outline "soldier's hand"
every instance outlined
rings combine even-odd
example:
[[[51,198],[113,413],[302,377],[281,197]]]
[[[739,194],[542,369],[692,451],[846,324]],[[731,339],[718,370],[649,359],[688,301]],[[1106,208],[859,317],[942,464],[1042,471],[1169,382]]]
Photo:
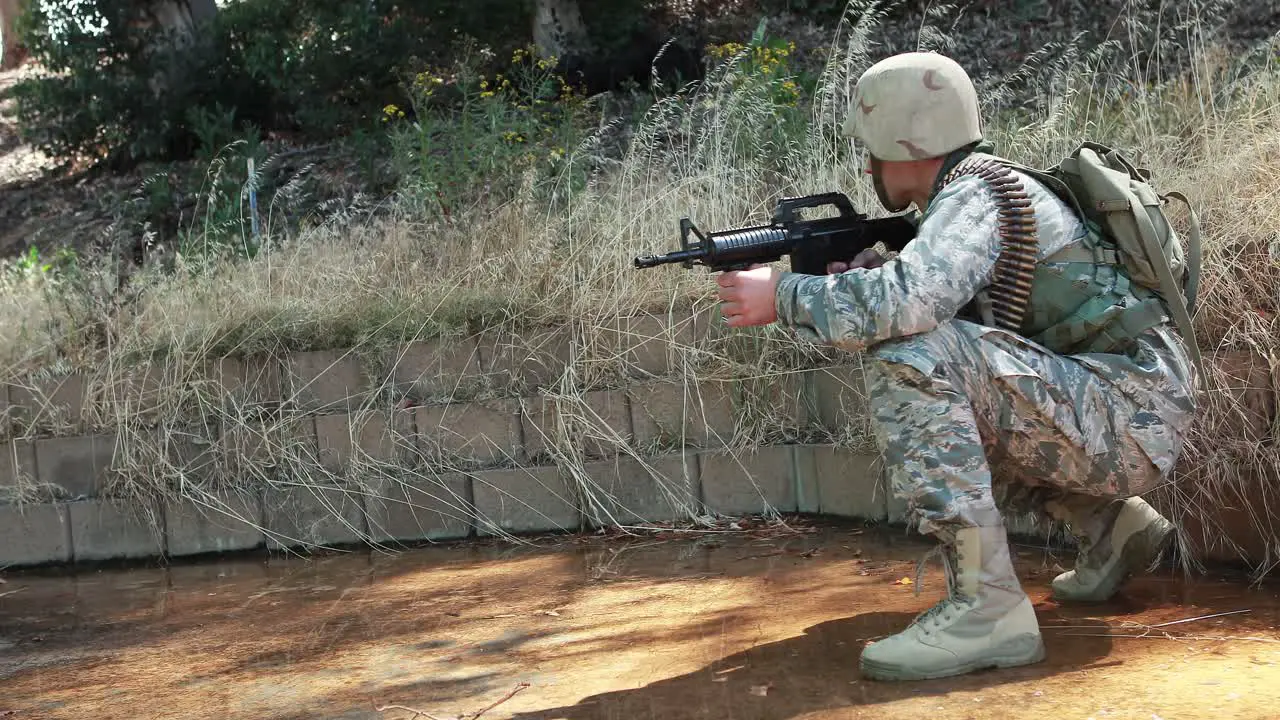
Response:
[[[777,320],[776,305],[777,286],[780,275],[775,269],[766,265],[755,265],[744,271],[731,271],[722,273],[717,280],[719,287],[718,295],[721,301],[721,312],[730,327],[766,325]]]
[[[827,274],[838,274],[849,270],[861,268],[877,268],[884,264],[885,258],[872,248],[862,250],[853,260],[847,262],[841,261],[833,261],[827,264]]]

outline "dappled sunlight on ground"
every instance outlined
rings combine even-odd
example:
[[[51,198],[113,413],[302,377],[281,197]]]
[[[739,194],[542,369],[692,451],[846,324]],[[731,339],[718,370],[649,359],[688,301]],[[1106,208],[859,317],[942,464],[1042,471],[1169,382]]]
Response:
[[[375,708],[399,704],[446,718],[469,716],[517,691],[481,717],[535,720],[606,718],[1090,717],[1109,718],[1274,717],[1280,689],[1276,591],[1217,578],[1142,577],[1113,602],[1099,607],[1062,607],[1047,598],[1054,559],[1022,546],[1018,567],[1044,628],[1049,658],[1041,665],[922,683],[878,683],[860,678],[856,662],[864,643],[896,631],[941,595],[944,576],[936,564],[927,567],[917,596],[914,564],[928,546],[901,533],[824,526],[814,532],[770,530],[748,535],[693,534],[617,541],[544,537],[535,548],[495,544],[429,547],[394,556],[354,553],[311,559],[261,557],[154,569],[85,571],[73,577],[10,573],[0,591],[0,711],[13,718],[410,718],[411,711]],[[1151,629],[1152,625],[1241,610],[1249,611]]]

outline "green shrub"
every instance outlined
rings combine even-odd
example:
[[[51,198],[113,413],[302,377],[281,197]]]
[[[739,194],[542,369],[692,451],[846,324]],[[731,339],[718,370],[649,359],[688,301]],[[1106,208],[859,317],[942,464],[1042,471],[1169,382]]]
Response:
[[[556,58],[541,58],[528,46],[515,49],[504,69],[490,74],[483,70],[493,64],[490,51],[462,54],[449,68],[418,71],[411,86],[409,111],[393,103],[383,107],[383,121],[390,125],[394,159],[405,190],[427,206],[432,214],[453,215],[460,207],[510,199],[522,185],[535,184],[568,169],[572,188],[584,181],[580,171],[568,168],[571,152],[586,137],[585,98],[555,69]]]
[[[142,26],[141,4],[130,0],[33,0],[23,28],[34,61],[48,72],[19,82],[11,90],[24,138],[58,159],[110,160],[122,166],[145,160],[185,159],[202,150],[210,157],[217,149],[206,144],[210,122],[215,122],[219,143],[249,131],[287,131],[308,139],[327,139],[378,119],[378,109],[389,102],[409,103],[403,89],[406,68],[425,62],[442,62],[456,37],[484,30],[489,42],[508,43],[526,32],[528,11],[524,0],[473,0],[463,3],[321,0],[235,0],[220,10],[216,18],[186,43],[165,42],[156,30]],[[510,22],[493,23],[493,17],[509,17]]]

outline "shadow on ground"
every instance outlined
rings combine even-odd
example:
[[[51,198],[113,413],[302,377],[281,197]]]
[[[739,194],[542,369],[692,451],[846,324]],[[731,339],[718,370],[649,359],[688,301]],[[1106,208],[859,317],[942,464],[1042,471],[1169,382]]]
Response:
[[[962,690],[974,690],[1105,665],[1112,641],[1105,637],[1046,637],[1048,660],[1037,665],[925,682],[889,683],[864,680],[858,672],[858,659],[865,644],[897,631],[912,620],[912,613],[870,612],[848,618],[833,620],[808,627],[802,635],[759,646],[724,657],[694,672],[633,689],[592,695],[573,705],[512,715],[514,720],[597,720],[627,718],[660,718],[671,720],[714,718],[794,718],[818,711],[881,703],[925,695],[943,695]],[[1106,633],[1106,624],[1095,620],[1075,623],[1094,626],[1096,634]],[[1042,613],[1041,622],[1053,620]]]

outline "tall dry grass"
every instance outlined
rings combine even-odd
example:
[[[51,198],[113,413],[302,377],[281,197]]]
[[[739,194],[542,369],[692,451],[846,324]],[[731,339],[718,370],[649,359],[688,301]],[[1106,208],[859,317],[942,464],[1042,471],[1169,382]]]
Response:
[[[321,227],[250,262],[215,261],[195,269],[179,261],[174,274],[147,271],[133,278],[128,302],[107,301],[114,279],[108,272],[64,288],[34,281],[11,282],[0,297],[0,352],[12,380],[36,365],[90,368],[110,387],[145,360],[178,379],[209,357],[280,349],[367,348],[470,329],[562,324],[573,327],[583,353],[554,395],[567,404],[591,377],[590,348],[615,317],[644,309],[714,306],[714,281],[700,270],[633,271],[631,257],[675,247],[677,218],[688,215],[707,228],[761,222],[777,197],[841,189],[872,215],[879,209],[854,154],[837,132],[855,79],[875,58],[872,46],[880,14],[852,12],[835,35],[804,132],[779,137],[779,110],[759,84],[743,83],[738,65],[726,63],[704,82],[667,97],[650,109],[621,156],[607,155],[588,142],[570,158],[600,168],[581,191],[553,178],[552,203],[535,203],[533,190],[509,202],[447,219],[401,211],[373,222]],[[1122,147],[1153,172],[1160,190],[1183,189],[1198,209],[1204,234],[1204,266],[1195,324],[1201,348],[1249,350],[1275,360],[1280,295],[1280,202],[1280,69],[1271,46],[1246,55],[1224,55],[1190,23],[1179,50],[1193,59],[1185,73],[1160,78],[1150,66],[1119,54],[1117,44],[1062,54],[1051,64],[1033,57],[1022,71],[1005,78],[978,78],[998,153],[1047,166],[1087,137]],[[1226,376],[1212,374],[1204,413],[1186,453],[1194,474],[1156,492],[1174,511],[1196,516],[1202,546],[1224,536],[1209,507],[1242,506],[1271,549],[1280,547],[1280,536],[1268,524],[1274,513],[1274,468],[1280,465],[1273,439],[1227,436],[1240,410]],[[210,489],[189,479],[150,438],[171,438],[193,406],[205,409],[226,426],[249,426],[245,418],[189,383],[167,404],[173,415],[158,430],[138,428],[126,402],[102,421],[123,429],[120,442],[134,460],[121,494],[176,494],[215,508]],[[775,327],[738,333],[738,345],[691,353],[685,378],[734,377],[751,381],[762,391],[812,353]],[[315,467],[281,430],[258,426],[276,469],[255,481],[314,488],[337,479],[287,472],[289,467]],[[420,483],[430,478],[374,464],[361,491],[385,500],[388,483]],[[599,493],[570,453],[559,456],[588,496]],[[1044,90],[1034,105],[1012,99],[1033,80]],[[771,438],[769,431],[735,439],[742,448]],[[781,428],[768,420],[768,403],[755,403],[765,427]],[[939,38],[942,21],[921,36]],[[643,454],[619,442],[621,450],[641,460]],[[576,421],[594,423],[585,408]]]

